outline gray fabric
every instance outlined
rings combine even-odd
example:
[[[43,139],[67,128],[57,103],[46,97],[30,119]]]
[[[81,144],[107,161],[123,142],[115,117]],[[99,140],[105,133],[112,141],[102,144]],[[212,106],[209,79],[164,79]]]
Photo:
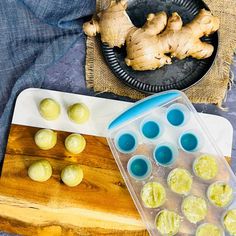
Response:
[[[96,0],[5,0],[1,0],[0,3],[0,100],[0,160],[2,160],[6,143],[8,130],[16,97],[22,90],[31,87],[42,87],[71,92],[78,92],[78,86],[73,86],[81,79],[83,79],[84,71],[84,36],[82,32],[82,24],[85,17],[92,14],[95,10]],[[81,74],[81,78],[71,78],[67,80],[58,75],[58,78],[51,78],[47,75],[54,63],[64,55],[75,43],[81,45],[81,49],[78,53],[82,51],[80,57]]]

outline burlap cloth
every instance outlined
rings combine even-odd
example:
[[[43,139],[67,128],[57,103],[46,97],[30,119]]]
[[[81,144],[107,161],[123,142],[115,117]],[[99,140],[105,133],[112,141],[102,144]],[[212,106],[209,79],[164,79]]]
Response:
[[[236,48],[236,0],[204,0],[214,14],[220,18],[220,38],[218,55],[214,64],[209,73],[197,84],[185,91],[186,94],[193,103],[212,103],[221,106],[222,102],[226,96],[227,91],[231,84],[230,71],[230,66],[233,60],[233,55]],[[119,79],[117,79],[107,65],[103,57],[98,40],[98,38],[88,37],[87,40],[86,69],[86,77],[87,87],[94,89],[95,92],[111,92],[122,96],[126,96],[134,99],[138,99],[148,96],[131,88],[122,83]],[[107,6],[109,0],[97,0],[97,12]]]

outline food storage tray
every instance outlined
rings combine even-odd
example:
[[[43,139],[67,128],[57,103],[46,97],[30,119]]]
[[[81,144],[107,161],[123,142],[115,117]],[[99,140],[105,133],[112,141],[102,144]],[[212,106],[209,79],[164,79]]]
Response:
[[[226,212],[230,209],[236,209],[236,203],[235,195],[236,187],[236,178],[228,164],[224,159],[222,154],[217,146],[215,141],[208,131],[206,126],[186,96],[180,91],[171,90],[171,91],[160,93],[149,97],[136,103],[111,121],[109,125],[107,139],[112,152],[135,204],[142,218],[145,223],[150,235],[195,235],[198,227],[206,223],[211,223],[215,225],[219,228],[223,235],[229,235],[225,229],[223,223],[223,219]],[[189,220],[192,217],[186,217],[187,213],[183,209],[183,200],[190,196],[195,196],[204,200],[207,209],[204,213],[205,217],[197,222],[193,222]],[[167,234],[161,234],[160,226],[157,230],[158,217],[164,210],[168,210],[179,215],[180,222],[180,226],[178,231]],[[160,206],[145,201],[145,197],[142,195],[148,183],[158,182],[164,189],[166,195],[159,194],[163,199],[159,202]],[[192,181],[191,186],[187,192],[180,192],[188,186],[188,182],[175,191],[175,185],[172,179],[174,171],[184,169],[189,175]],[[221,204],[214,199],[214,192],[218,184],[230,187],[232,194],[229,195],[227,201]],[[197,161],[205,156],[210,157],[216,165],[212,165],[213,167],[198,169]],[[209,174],[207,169],[210,169],[210,176]]]

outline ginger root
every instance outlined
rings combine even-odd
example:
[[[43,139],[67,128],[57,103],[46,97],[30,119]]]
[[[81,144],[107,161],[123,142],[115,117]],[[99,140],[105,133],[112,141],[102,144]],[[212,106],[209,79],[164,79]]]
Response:
[[[110,6],[99,14],[99,20],[92,19],[91,21],[84,23],[83,28],[84,31],[86,35],[90,36],[94,36],[98,33],[100,33],[101,37],[101,41],[108,44],[112,48],[116,46],[121,47],[125,42],[128,33],[130,29],[134,26],[126,12],[127,5],[127,1],[126,0],[122,0],[118,2],[114,1],[111,1]]]
[[[175,11],[167,20],[167,15],[165,12],[161,12],[154,14],[152,13],[148,15],[147,20],[143,27],[139,28],[134,26],[126,12],[127,4],[127,0],[122,0],[120,1],[112,1],[109,7],[100,13],[99,20],[93,19],[83,25],[84,32],[89,36],[94,36],[98,33],[100,33],[102,42],[107,44],[111,47],[120,47],[126,43],[126,47],[127,55],[125,59],[126,64],[136,70],[142,71],[147,70],[154,70],[167,64],[171,64],[171,58],[175,57],[181,60],[190,56],[194,58],[201,59],[207,58],[211,56],[215,48],[211,44],[201,41],[201,37],[210,35],[219,29],[219,19],[211,14],[211,12],[204,9],[202,9],[192,22],[189,23],[184,26],[181,18]]]
[[[161,67],[167,64],[171,64],[171,57],[175,57],[181,60],[192,55],[193,58],[202,59],[210,57],[212,55],[214,48],[211,44],[201,41],[200,39],[203,35],[207,36],[219,29],[219,19],[211,14],[208,10],[202,9],[193,21],[184,26],[181,18],[175,11],[168,20],[165,30],[160,35],[150,29],[155,27],[155,25],[163,25],[163,21],[157,21],[158,15],[164,13],[159,13],[150,21],[149,21],[141,28],[130,31],[126,40],[126,47],[127,55],[125,59],[126,64],[136,70],[153,70]]]
[[[153,70],[162,66],[166,64],[171,64],[171,58],[167,56],[163,53],[159,54],[160,49],[157,40],[157,35],[166,27],[167,21],[167,16],[165,12],[161,12],[156,14],[149,14],[147,18],[147,22],[145,24],[142,28],[135,28],[130,31],[127,37],[126,42],[126,46],[127,56],[125,59],[126,65],[131,66],[135,70]]]

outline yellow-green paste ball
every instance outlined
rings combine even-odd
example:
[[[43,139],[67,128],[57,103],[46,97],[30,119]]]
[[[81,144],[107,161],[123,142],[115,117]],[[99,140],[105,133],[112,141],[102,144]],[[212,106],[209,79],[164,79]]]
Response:
[[[233,190],[231,186],[225,183],[221,182],[216,182],[212,184],[208,187],[207,194],[208,198],[212,204],[218,207],[224,207],[226,206],[232,201],[233,197]]]
[[[165,189],[160,183],[154,182],[149,182],[144,185],[141,191],[141,198],[145,206],[149,208],[156,208],[164,204],[164,203],[166,199],[166,194]]]
[[[218,170],[218,166],[216,160],[213,156],[207,155],[203,155],[196,159],[195,163],[194,161],[193,169],[195,174],[200,178],[204,180],[210,180],[217,176]]]
[[[82,135],[78,134],[72,134],[68,136],[65,141],[65,146],[68,151],[73,154],[78,154],[82,152],[85,148],[86,144],[86,140],[85,139]]]
[[[83,172],[82,168],[78,165],[72,164],[73,165],[69,165],[65,167],[64,167],[61,173],[61,178],[64,183],[68,186],[72,187],[76,186],[81,183],[81,182],[83,179]]]
[[[72,105],[68,108],[68,117],[74,122],[78,124],[82,124],[86,122],[89,118],[90,114],[90,112],[88,108],[85,104],[81,103],[77,103]]]
[[[182,211],[185,216],[190,222],[195,224],[200,221],[204,219],[206,219],[205,218],[207,214],[207,206],[206,202],[203,198],[196,196],[191,195],[191,196],[186,197],[183,201],[182,206]]]
[[[176,213],[172,211],[167,210],[163,210],[159,212],[156,218],[156,226],[159,232],[163,235],[173,236],[174,235],[178,233],[180,227],[181,221],[181,220],[180,216]]]
[[[55,120],[59,117],[60,113],[60,105],[54,100],[50,98],[44,98],[40,103],[39,107],[39,111],[42,117],[47,120],[52,121],[50,120]]]
[[[35,139],[35,143],[40,149],[44,150],[48,150],[52,148],[56,145],[57,141],[57,133],[49,129],[41,129],[35,134],[34,141]]]
[[[35,181],[42,182],[46,181],[51,177],[52,173],[52,168],[50,164],[47,160],[38,160],[31,164],[28,169],[28,175],[31,179]]]
[[[201,225],[200,225],[197,230],[196,232],[196,236],[223,236],[223,232],[222,229],[215,225],[210,223],[205,223]]]
[[[226,229],[230,234],[230,235],[235,236],[236,236],[236,209],[234,209],[227,211],[227,213],[225,215],[223,220],[224,226]]]
[[[181,168],[176,168],[169,173],[167,180],[168,185],[172,191],[176,193],[185,195],[189,193],[191,191],[192,183],[193,182],[191,174],[186,170]]]

